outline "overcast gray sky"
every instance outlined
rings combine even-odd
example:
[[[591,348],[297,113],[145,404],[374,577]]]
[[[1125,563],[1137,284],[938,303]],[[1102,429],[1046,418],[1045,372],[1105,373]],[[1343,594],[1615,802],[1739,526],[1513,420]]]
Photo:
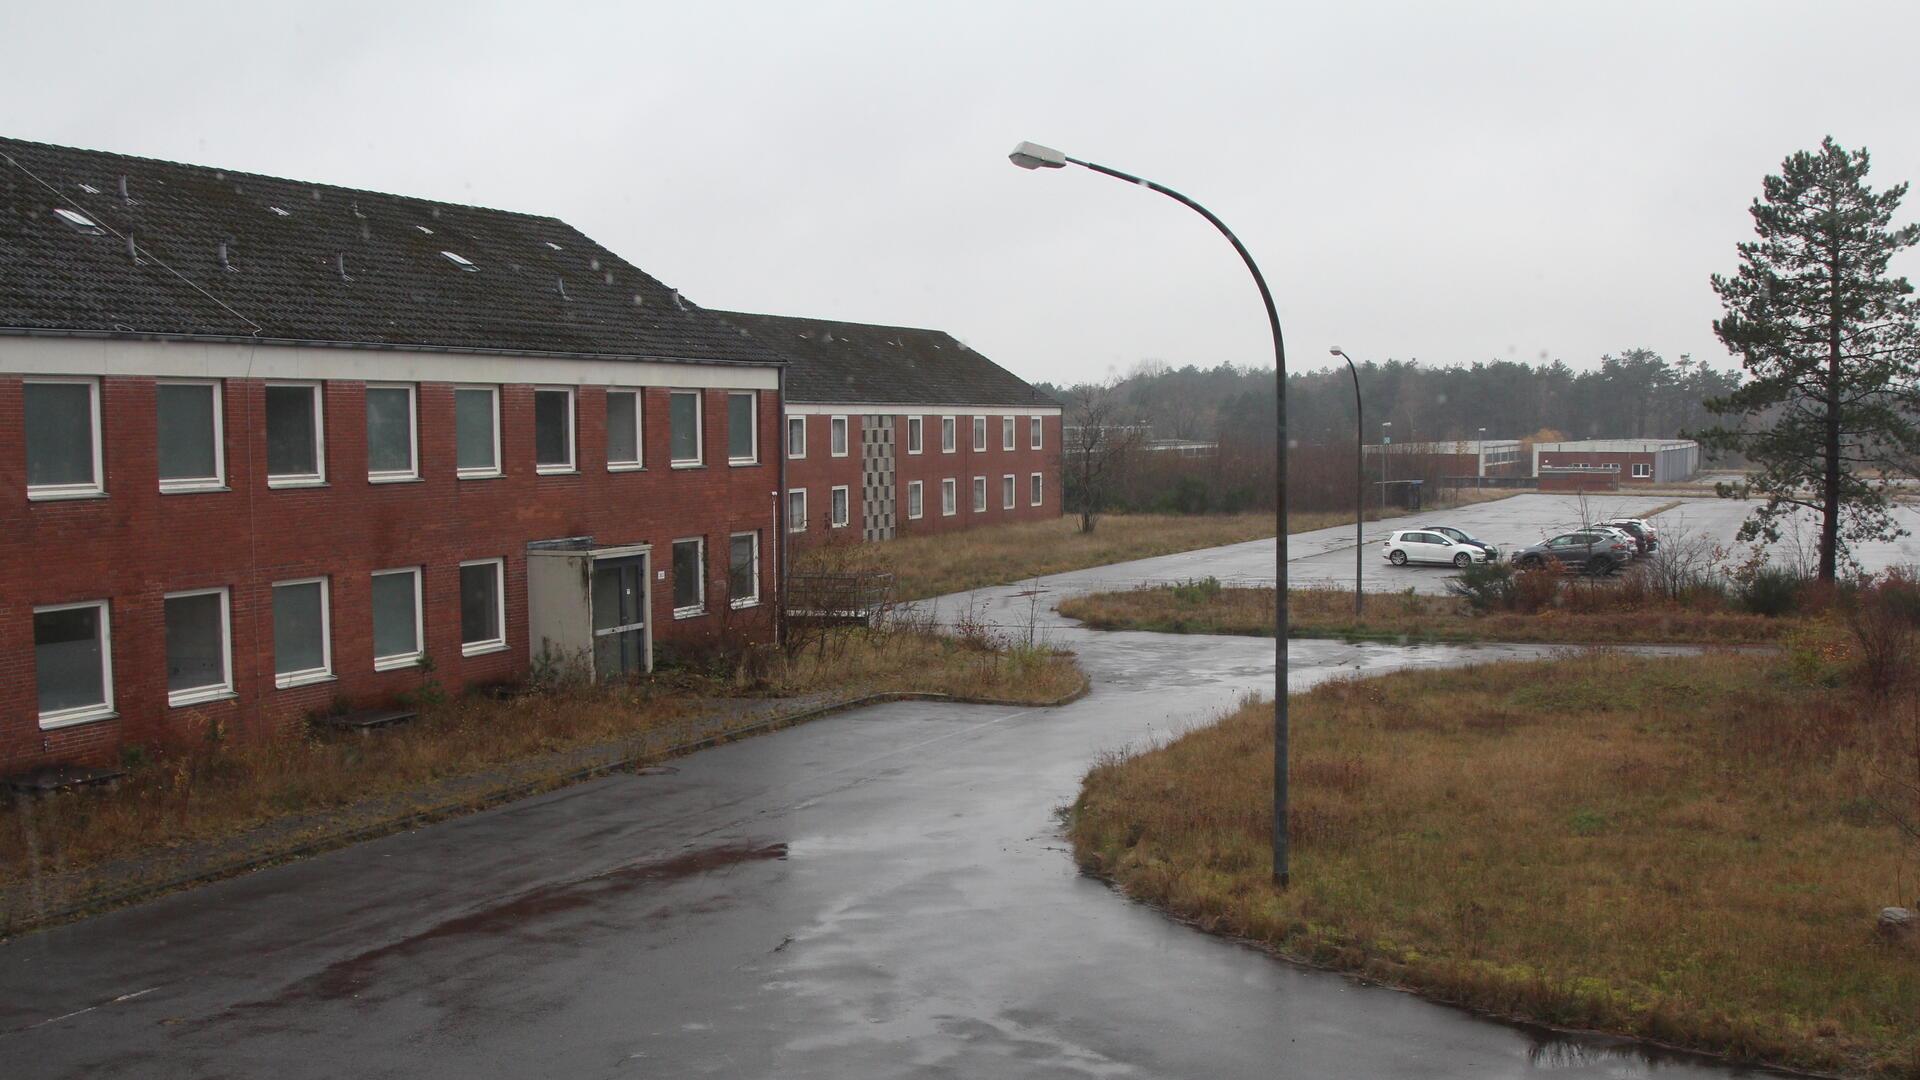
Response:
[[[1730,272],[1761,177],[1826,134],[1873,151],[1880,186],[1920,175],[1914,124],[1920,69],[1910,58],[1920,7],[1911,3],[1195,3],[807,3],[212,3],[27,5],[0,7],[0,130],[7,135],[561,216],[705,306],[943,327],[1030,379],[1076,382],[1154,358],[1177,364],[1271,363],[1258,297],[1228,247],[1197,217],[1163,197],[1080,170],[1025,173],[1004,157],[1023,138],[1155,178],[1208,204],[1246,240],[1275,289],[1296,369],[1325,366],[1330,342],[1361,356],[1436,363],[1553,357],[1581,367],[1633,345],[1730,363],[1711,333],[1710,272]]]

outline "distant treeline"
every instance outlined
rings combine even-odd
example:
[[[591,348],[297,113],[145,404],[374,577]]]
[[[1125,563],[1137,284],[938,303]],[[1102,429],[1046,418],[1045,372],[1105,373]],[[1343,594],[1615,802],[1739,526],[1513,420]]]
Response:
[[[1736,370],[1714,368],[1685,356],[1673,363],[1648,349],[1635,349],[1604,357],[1596,369],[1577,371],[1561,361],[1539,364],[1498,361],[1451,366],[1428,366],[1406,360],[1360,365],[1368,443],[1379,442],[1381,421],[1392,421],[1394,442],[1474,439],[1483,426],[1489,438],[1526,438],[1548,431],[1570,438],[1670,437],[1709,425],[1704,400],[1730,392],[1740,381]],[[1150,425],[1155,438],[1200,440],[1245,445],[1272,444],[1274,391],[1271,371],[1227,365],[1207,369],[1148,362],[1115,387],[1121,423]],[[1289,438],[1303,445],[1339,445],[1353,439],[1353,388],[1345,366],[1288,378]],[[1069,403],[1078,388],[1041,384],[1040,388]]]

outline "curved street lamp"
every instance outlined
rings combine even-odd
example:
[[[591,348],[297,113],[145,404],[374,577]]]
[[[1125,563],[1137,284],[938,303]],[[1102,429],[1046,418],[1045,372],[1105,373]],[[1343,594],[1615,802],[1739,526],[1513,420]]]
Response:
[[[1021,141],[1008,156],[1012,163],[1025,169],[1060,168],[1073,164],[1163,194],[1201,215],[1227,239],[1251,273],[1263,303],[1273,339],[1276,367],[1276,601],[1275,624],[1276,656],[1274,708],[1273,882],[1285,889],[1290,881],[1287,817],[1288,797],[1289,726],[1287,691],[1287,620],[1288,604],[1287,559],[1288,543],[1286,498],[1287,448],[1285,407],[1286,367],[1282,333],[1273,299],[1264,279],[1248,250],[1217,216],[1187,196],[1157,183],[1109,167],[1071,157],[1056,149]]]
[[[1332,346],[1329,354],[1341,357],[1349,368],[1353,383],[1356,408],[1356,522],[1355,526],[1356,546],[1355,554],[1356,572],[1354,601],[1356,617],[1363,613],[1363,592],[1362,588],[1364,540],[1363,530],[1364,516],[1364,436],[1361,394],[1355,364],[1341,346]]]

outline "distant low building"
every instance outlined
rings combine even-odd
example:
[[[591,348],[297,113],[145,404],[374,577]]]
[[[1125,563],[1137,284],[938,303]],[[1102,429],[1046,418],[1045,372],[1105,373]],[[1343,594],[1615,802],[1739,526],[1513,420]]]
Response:
[[[1369,461],[1377,460],[1384,452],[1390,471],[1421,474],[1438,478],[1519,476],[1525,474],[1526,462],[1523,443],[1518,440],[1445,440],[1441,441],[1380,444],[1366,446],[1365,451]]]
[[[1669,439],[1596,439],[1534,444],[1532,470],[1544,487],[1569,482],[1582,476],[1628,484],[1678,483],[1690,480],[1699,469],[1699,445],[1692,440]]]

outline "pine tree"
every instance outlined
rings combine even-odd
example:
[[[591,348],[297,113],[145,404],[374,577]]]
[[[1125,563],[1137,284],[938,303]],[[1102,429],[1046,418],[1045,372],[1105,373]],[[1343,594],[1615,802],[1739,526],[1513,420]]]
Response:
[[[1796,153],[1784,160],[1781,175],[1767,177],[1750,211],[1759,239],[1739,244],[1740,267],[1734,276],[1711,279],[1725,312],[1713,325],[1721,341],[1740,358],[1749,379],[1736,389],[1707,403],[1708,410],[1737,422],[1700,433],[1704,446],[1743,455],[1753,468],[1744,484],[1723,486],[1720,494],[1766,500],[1742,525],[1741,539],[1778,541],[1784,521],[1806,509],[1820,518],[1818,575],[1831,582],[1849,543],[1904,535],[1888,512],[1886,471],[1906,467],[1920,449],[1920,427],[1916,427],[1916,310],[1908,280],[1887,275],[1891,257],[1920,241],[1920,225],[1892,226],[1892,218],[1908,188],[1904,183],[1877,193],[1868,186],[1869,154],[1840,147],[1829,136],[1817,151]]]

